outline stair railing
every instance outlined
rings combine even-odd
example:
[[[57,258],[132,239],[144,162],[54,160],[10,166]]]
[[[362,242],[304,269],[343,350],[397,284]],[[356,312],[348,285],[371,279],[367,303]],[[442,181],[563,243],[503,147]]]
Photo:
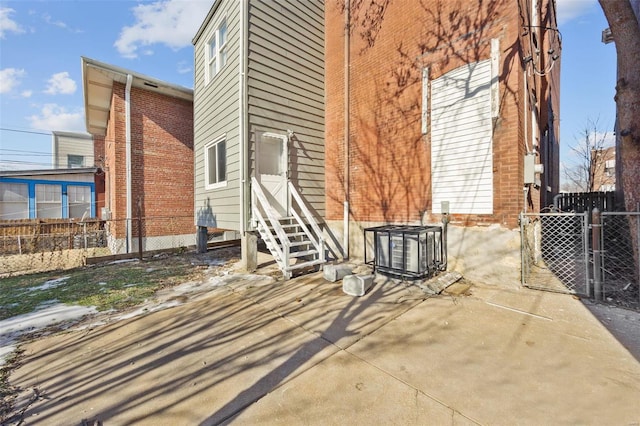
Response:
[[[264,193],[260,184],[254,176],[250,179],[252,183],[251,188],[254,199],[252,205],[252,211],[255,219],[257,219],[267,234],[269,241],[283,263],[282,268],[288,268],[289,264],[289,239],[281,225],[279,220],[279,215],[269,203]],[[273,234],[270,230],[260,210],[260,206],[264,210],[271,225],[281,244],[278,244]]]
[[[288,184],[289,192],[303,214],[305,220],[302,220],[296,209],[291,208],[291,214],[295,217],[298,224],[303,230],[318,252],[319,254],[319,259],[324,259],[324,240],[322,232],[317,222],[304,202],[293,184],[289,180]],[[310,232],[304,221],[310,225],[314,232],[315,236]]]

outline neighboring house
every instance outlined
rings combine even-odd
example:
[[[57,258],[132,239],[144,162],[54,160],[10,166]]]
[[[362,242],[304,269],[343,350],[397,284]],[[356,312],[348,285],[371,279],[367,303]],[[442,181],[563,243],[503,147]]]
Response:
[[[58,169],[92,167],[95,166],[93,137],[89,134],[56,131],[52,131],[52,163],[54,169]]]
[[[114,253],[137,251],[140,240],[144,250],[150,250],[193,245],[195,241],[195,230],[193,220],[193,91],[128,70],[83,57],[82,66],[86,128],[95,139],[95,156],[104,173],[105,194],[103,219],[108,219],[109,245]],[[138,233],[138,217],[142,217],[143,229]]]
[[[193,40],[195,59],[194,104],[195,130],[195,221],[199,229],[201,247],[207,227],[235,231],[243,237],[243,257],[250,264],[255,257],[256,240],[251,232],[259,231],[287,277],[296,269],[324,262],[324,244],[315,220],[325,215],[324,131],[324,14],[322,1],[280,2],[216,0]]]
[[[616,187],[616,147],[610,147],[597,150],[592,150],[591,155],[591,161],[589,174],[592,181],[592,188],[596,191],[615,191]]]
[[[94,180],[97,168],[88,168],[34,170],[0,171],[0,220],[21,219],[81,218],[91,218],[96,217],[96,186]]]
[[[363,228],[379,224],[438,223],[445,217],[453,226],[450,230],[450,256],[480,249],[461,246],[473,240],[472,225],[494,225],[484,230],[495,232],[496,225],[506,231],[517,228],[520,211],[537,211],[550,204],[559,184],[559,58],[561,47],[553,0],[497,0],[477,2],[431,0],[400,2],[353,2],[348,26],[342,6],[346,3],[338,0],[325,2],[326,44],[326,154],[327,225],[343,244],[347,255],[362,256]],[[486,245],[489,236],[480,233],[476,241],[484,254],[494,250],[497,244]],[[484,265],[502,258],[486,255]],[[509,233],[515,247],[519,234]]]

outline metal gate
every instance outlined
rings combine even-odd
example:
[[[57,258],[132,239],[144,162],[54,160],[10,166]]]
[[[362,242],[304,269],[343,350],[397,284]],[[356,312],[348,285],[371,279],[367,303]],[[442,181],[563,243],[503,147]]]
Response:
[[[526,287],[581,295],[613,303],[619,306],[636,309],[640,307],[640,262],[636,261],[633,246],[633,239],[640,241],[640,212],[599,212],[595,211],[591,213],[532,213],[520,215],[522,270],[522,284]]]
[[[589,228],[587,213],[521,213],[520,219],[521,233],[522,284],[527,287],[559,292],[590,296],[589,276],[590,272],[589,259]]]

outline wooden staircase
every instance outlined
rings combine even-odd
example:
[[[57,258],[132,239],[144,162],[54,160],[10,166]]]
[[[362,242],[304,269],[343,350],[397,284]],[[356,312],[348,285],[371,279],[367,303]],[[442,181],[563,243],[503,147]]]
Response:
[[[253,176],[252,181],[252,213],[254,225],[283,273],[285,279],[290,279],[295,271],[326,263],[325,256],[324,240],[322,232],[316,221],[292,184],[288,183],[292,204],[290,211],[290,216],[282,217],[268,202],[259,182]]]

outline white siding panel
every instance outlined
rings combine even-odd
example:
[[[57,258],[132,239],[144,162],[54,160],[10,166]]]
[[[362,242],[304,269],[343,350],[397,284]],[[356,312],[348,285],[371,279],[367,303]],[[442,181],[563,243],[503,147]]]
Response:
[[[449,201],[450,213],[467,214],[493,214],[493,178],[491,100],[491,62],[487,60],[458,68],[432,81],[431,88],[432,193],[433,213],[441,213],[441,201]]]

